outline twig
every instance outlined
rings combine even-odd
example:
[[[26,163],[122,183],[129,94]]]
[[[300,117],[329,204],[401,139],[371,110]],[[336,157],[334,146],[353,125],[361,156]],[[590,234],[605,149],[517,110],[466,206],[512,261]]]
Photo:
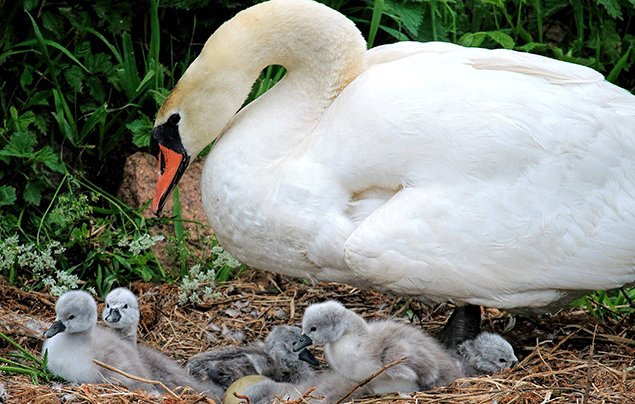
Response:
[[[152,380],[145,379],[137,376],[132,375],[118,369],[106,364],[95,359],[93,359],[93,362],[100,366],[112,371],[120,374],[130,379],[138,381],[160,386],[167,392],[176,399],[180,399],[181,398],[177,395],[161,382]]]
[[[362,381],[358,383],[346,394],[333,404],[339,404],[352,394],[355,390],[363,386],[382,373],[389,368],[401,363],[407,359],[407,356],[402,358],[382,367],[382,368],[367,378]]]
[[[590,348],[590,352],[588,361],[588,365],[586,379],[586,383],[583,397],[582,404],[586,404],[589,398],[590,390],[592,379],[592,372],[593,358],[595,338],[597,329],[597,324],[594,330],[592,342]]]

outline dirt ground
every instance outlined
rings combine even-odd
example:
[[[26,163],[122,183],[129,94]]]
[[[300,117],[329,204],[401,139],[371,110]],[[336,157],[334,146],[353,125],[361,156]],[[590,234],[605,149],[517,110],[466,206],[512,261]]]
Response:
[[[500,333],[513,345],[520,362],[515,368],[494,375],[460,380],[447,387],[409,395],[383,395],[353,401],[363,403],[635,403],[635,314],[616,320],[592,317],[585,309],[569,309],[556,314],[533,317],[514,316],[494,309],[486,309],[483,319],[483,329]],[[238,281],[216,287],[223,296],[200,305],[179,307],[177,303],[178,285],[138,283],[129,286],[140,298],[141,319],[139,339],[183,363],[193,354],[229,344],[245,344],[265,337],[272,326],[279,324],[299,324],[306,305],[334,298],[367,318],[401,317],[420,325],[431,334],[437,334],[451,313],[450,305],[432,307],[401,297],[393,297],[336,284],[319,284],[314,286],[303,281],[257,271],[246,271]],[[209,399],[193,394],[152,396],[113,385],[90,385],[74,386],[52,381],[35,385],[27,375],[9,375],[0,371],[0,403],[206,403]],[[0,331],[39,357],[43,338],[42,334],[54,319],[54,298],[46,294],[24,291],[8,286],[5,280],[0,277]],[[0,356],[6,358],[16,349],[0,338]]]

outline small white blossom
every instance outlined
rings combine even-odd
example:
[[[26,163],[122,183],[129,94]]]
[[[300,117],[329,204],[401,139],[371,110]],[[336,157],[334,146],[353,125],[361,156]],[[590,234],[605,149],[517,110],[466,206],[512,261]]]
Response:
[[[152,237],[147,233],[136,239],[130,241],[126,239],[122,239],[118,244],[119,247],[125,247],[127,246],[132,254],[137,255],[151,247],[155,245],[159,241],[165,240],[163,235],[159,235]]]

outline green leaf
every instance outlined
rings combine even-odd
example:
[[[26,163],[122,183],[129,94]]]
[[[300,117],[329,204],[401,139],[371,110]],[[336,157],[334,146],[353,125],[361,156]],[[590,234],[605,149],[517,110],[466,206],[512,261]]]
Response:
[[[35,119],[34,124],[37,129],[41,134],[45,134],[49,132],[51,120],[50,115],[40,114],[36,115]],[[46,91],[49,95],[50,97],[50,92]]]
[[[91,72],[95,73],[100,72],[105,72],[112,69],[113,65],[110,60],[110,56],[102,52],[93,55],[87,56],[87,66]]]
[[[103,124],[108,114],[107,104],[103,104],[98,108],[93,111],[82,128],[80,135],[80,141],[83,141],[88,134],[95,126],[99,124]]]
[[[48,100],[52,95],[51,91],[47,90],[45,91],[40,91],[33,94],[31,96],[27,103],[25,104],[25,108],[33,106],[48,106],[49,102]],[[34,121],[35,125],[38,125],[37,121],[39,116],[40,117],[44,115],[36,115]]]
[[[486,32],[486,34],[495,41],[500,44],[503,48],[508,49],[513,49],[513,48],[515,44],[513,38],[508,35],[503,33],[499,31],[490,31]]]
[[[16,157],[26,158],[30,157],[33,153],[33,147],[37,142],[35,135],[32,132],[29,131],[25,132],[17,132],[12,135],[8,144],[0,151],[0,155]]]
[[[51,32],[58,39],[64,37],[63,21],[61,16],[57,14],[50,12],[43,12],[42,15],[42,21],[43,27]]]
[[[49,169],[62,173],[66,172],[64,165],[57,154],[56,154],[51,146],[46,146],[34,153],[32,161],[45,164]]]
[[[141,148],[149,146],[150,142],[151,134],[153,127],[152,121],[148,117],[143,114],[139,114],[143,117],[135,120],[125,126],[132,132],[133,136],[133,142],[136,146]]]
[[[0,186],[0,205],[10,205],[14,203],[17,198],[16,197],[16,191],[14,187],[6,185],[2,185],[4,186]]]
[[[102,82],[97,76],[92,76],[87,78],[86,82],[90,95],[95,98],[98,103],[102,104],[105,102],[106,92],[105,88]]]
[[[608,14],[613,18],[618,19],[622,19],[622,12],[621,7],[618,0],[595,0],[597,1],[597,3],[601,4],[605,7]]]
[[[22,89],[26,90],[33,82],[33,76],[30,68],[25,68],[20,75],[20,84],[22,88]]]
[[[38,180],[34,181],[29,181],[27,182],[23,193],[23,197],[25,201],[34,205],[37,206],[40,204],[42,196],[42,192],[45,188],[45,184],[41,181]]]
[[[69,68],[64,70],[64,76],[66,80],[71,87],[75,92],[81,92],[83,87],[83,82],[85,78],[85,75],[81,68],[76,65],[74,65]]]
[[[40,1],[41,0],[24,0],[23,5],[23,9],[26,11],[30,11],[34,8],[39,5]]]

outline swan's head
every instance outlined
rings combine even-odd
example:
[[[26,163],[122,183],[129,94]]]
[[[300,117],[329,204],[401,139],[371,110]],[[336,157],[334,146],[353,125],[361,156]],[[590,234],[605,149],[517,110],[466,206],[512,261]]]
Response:
[[[56,320],[48,330],[44,334],[48,339],[62,332],[73,333],[81,333],[91,330],[95,325],[97,321],[97,306],[94,299],[89,293],[82,291],[71,291],[62,295],[58,300],[56,304]]]
[[[164,102],[157,115],[151,141],[153,152],[159,158],[159,176],[152,205],[154,213],[159,215],[168,196],[193,158],[220,135],[244,102],[262,69],[270,65],[282,65],[288,70],[287,78],[294,72],[304,78],[303,82],[318,86],[328,102],[363,70],[364,39],[353,23],[341,14],[315,1],[299,0],[274,0],[258,4],[242,11],[219,27],[206,42],[201,53],[188,68]]]
[[[118,288],[113,290],[106,296],[104,309],[102,313],[102,319],[112,328],[117,328],[115,329],[137,327],[139,320],[139,306],[135,295],[130,290],[123,288]]]
[[[277,365],[286,367],[285,371],[297,371],[307,366],[304,362],[308,363],[315,366],[319,365],[319,362],[308,348],[304,348],[298,353],[294,353],[294,345],[301,336],[302,332],[300,328],[294,326],[282,325],[274,326],[265,339],[265,345],[267,352],[274,360]]]
[[[493,374],[501,370],[509,369],[517,364],[518,360],[514,353],[512,346],[504,339],[500,335],[486,332],[482,332],[475,338],[464,342],[458,345],[458,350],[468,363],[478,370],[480,373]]]
[[[365,324],[364,320],[359,316],[336,301],[328,301],[321,303],[312,305],[307,308],[303,317],[302,326],[302,335],[293,348],[297,351],[309,345],[322,346],[327,344],[336,342],[348,331],[358,326],[360,322]]]

